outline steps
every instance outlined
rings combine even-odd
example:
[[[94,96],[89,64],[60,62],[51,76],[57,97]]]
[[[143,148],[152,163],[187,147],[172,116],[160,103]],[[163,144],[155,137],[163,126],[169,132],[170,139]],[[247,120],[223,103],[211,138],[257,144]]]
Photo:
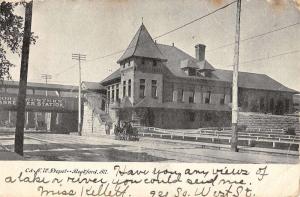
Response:
[[[105,112],[106,111],[101,110],[101,105],[102,97],[99,95],[95,93],[86,93],[84,99],[84,112],[82,128],[82,134],[85,135],[104,135],[105,133],[105,125],[106,123],[111,121],[110,115]]]
[[[240,112],[239,115],[239,120],[238,124],[241,125],[246,125],[248,129],[263,129],[261,130],[270,129],[286,129],[292,127],[298,129],[300,128],[299,125],[299,117],[293,116],[274,115],[264,114],[245,112]]]

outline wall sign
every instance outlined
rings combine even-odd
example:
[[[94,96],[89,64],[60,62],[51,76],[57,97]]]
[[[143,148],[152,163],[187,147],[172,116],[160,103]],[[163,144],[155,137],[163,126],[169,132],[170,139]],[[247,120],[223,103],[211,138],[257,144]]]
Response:
[[[30,106],[47,107],[64,108],[64,103],[63,99],[57,98],[32,98],[28,97],[27,99],[26,97],[26,106]],[[0,95],[0,105],[16,105],[17,103],[17,97],[13,96],[6,96]]]

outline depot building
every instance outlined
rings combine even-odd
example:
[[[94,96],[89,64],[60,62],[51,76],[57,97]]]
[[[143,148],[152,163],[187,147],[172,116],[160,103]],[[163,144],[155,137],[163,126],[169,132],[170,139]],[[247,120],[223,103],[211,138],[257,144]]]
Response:
[[[232,82],[232,71],[228,70],[223,70],[216,68],[207,61],[205,57],[205,45],[201,44],[190,46],[195,48],[195,52],[194,57],[173,45],[158,44],[154,41],[144,25],[142,24],[132,39],[123,55],[117,61],[119,68],[99,83],[106,89],[107,106],[105,110],[115,123],[121,120],[130,120],[140,125],[163,128],[195,128],[211,126],[230,126],[231,122]],[[238,96],[240,111],[247,112],[253,112],[275,114],[279,115],[293,113],[293,94],[299,93],[283,85],[265,74],[243,72],[239,72],[239,82],[238,80],[239,92]]]

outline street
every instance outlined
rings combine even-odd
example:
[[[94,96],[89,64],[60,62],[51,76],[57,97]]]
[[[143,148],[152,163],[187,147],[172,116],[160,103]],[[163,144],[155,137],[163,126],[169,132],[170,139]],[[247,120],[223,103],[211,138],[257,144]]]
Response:
[[[294,163],[298,163],[299,158],[296,156],[280,154],[270,154],[254,152],[231,152],[227,150],[220,150],[203,148],[199,142],[190,142],[148,138],[141,138],[140,141],[122,141],[116,140],[111,136],[82,136],[59,134],[33,133],[25,134],[24,147],[24,160],[67,161],[89,161],[112,162],[184,162],[207,163]],[[0,146],[8,151],[13,151],[14,145],[14,135],[9,133],[2,133],[0,136]]]

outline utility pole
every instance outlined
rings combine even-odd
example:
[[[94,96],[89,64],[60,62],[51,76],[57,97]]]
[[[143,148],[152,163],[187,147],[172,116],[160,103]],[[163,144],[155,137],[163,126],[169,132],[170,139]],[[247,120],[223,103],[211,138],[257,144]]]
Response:
[[[32,18],[32,7],[33,1],[31,1],[26,3],[25,11],[25,15],[24,32],[22,49],[21,64],[20,73],[19,90],[17,102],[17,115],[16,120],[15,141],[15,146],[14,151],[18,154],[22,156],[23,156],[24,134],[25,109],[26,101],[27,78],[28,72],[29,53],[30,47],[31,28]]]
[[[41,74],[41,78],[45,80],[45,84],[47,85],[48,83],[48,79],[52,79],[52,75],[46,74]],[[46,97],[47,95],[47,89],[46,91]]]
[[[48,79],[52,79],[52,75],[46,74],[41,74],[41,78],[44,79],[45,79],[45,83],[47,84],[48,83]]]
[[[237,126],[238,120],[238,115],[239,111],[238,106],[238,75],[239,59],[239,55],[240,35],[240,25],[241,5],[241,0],[237,0],[237,5],[236,22],[236,26],[235,43],[234,58],[232,86],[232,130],[231,147],[231,151],[238,152],[237,144],[238,142],[238,130]]]
[[[78,135],[80,136],[82,135],[81,128],[81,61],[85,61],[86,59],[86,55],[84,55],[79,53],[77,54],[72,54],[72,59],[73,59],[78,61],[79,69],[79,76],[78,93]]]
[[[50,129],[51,125],[51,112],[49,113],[50,112],[46,112],[45,115],[45,121],[47,126],[46,127],[46,131],[50,130],[51,128]],[[47,85],[48,83],[48,79],[52,79],[52,75],[46,74],[41,74],[41,78],[45,80],[45,84]],[[48,95],[48,91],[46,86],[46,89],[45,94],[47,98]],[[36,119],[37,121],[37,116]]]

